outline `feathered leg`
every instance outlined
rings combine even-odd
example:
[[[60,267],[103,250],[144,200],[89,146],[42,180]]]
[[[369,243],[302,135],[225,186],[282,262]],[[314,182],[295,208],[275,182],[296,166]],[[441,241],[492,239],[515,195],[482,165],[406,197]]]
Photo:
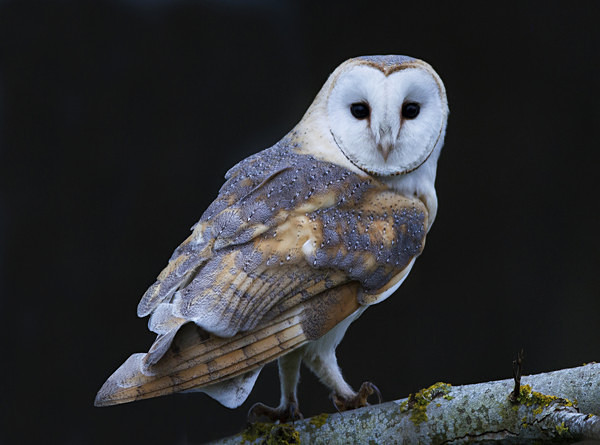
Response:
[[[377,394],[379,404],[382,401],[381,394],[378,388],[373,384],[369,382],[364,382],[356,393],[344,379],[338,365],[334,349],[321,354],[309,355],[304,356],[304,362],[332,392],[330,397],[338,410],[341,411],[367,406],[368,404],[367,400],[370,395]]]
[[[370,395],[376,393],[381,404],[381,395],[376,386],[369,382],[363,382],[357,394],[344,379],[337,362],[335,351],[350,324],[360,316],[367,307],[362,307],[349,316],[319,339],[304,346],[303,362],[315,373],[322,383],[332,390],[331,398],[336,408],[341,411],[362,407],[368,405],[367,400]]]
[[[299,371],[303,352],[301,348],[278,359],[279,372],[281,391],[281,398],[280,405],[274,409],[261,403],[257,403],[250,408],[248,415],[248,421],[252,423],[264,417],[273,422],[278,421],[282,423],[301,419],[304,417],[300,414],[296,391],[299,379]]]

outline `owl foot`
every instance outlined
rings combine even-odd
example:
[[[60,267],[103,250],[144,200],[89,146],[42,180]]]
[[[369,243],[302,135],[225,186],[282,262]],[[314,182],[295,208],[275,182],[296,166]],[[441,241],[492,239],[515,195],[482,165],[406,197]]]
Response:
[[[287,405],[274,408],[265,405],[261,403],[256,403],[249,410],[247,418],[249,423],[255,423],[265,418],[270,422],[274,422],[278,421],[281,423],[285,423],[291,421],[302,420],[304,416],[300,413],[298,403],[288,403]]]
[[[331,398],[337,410],[341,412],[362,407],[369,405],[367,401],[368,397],[375,393],[378,399],[378,403],[382,403],[382,398],[381,393],[377,387],[370,382],[364,382],[361,386],[356,396],[349,398],[343,398],[332,392]]]

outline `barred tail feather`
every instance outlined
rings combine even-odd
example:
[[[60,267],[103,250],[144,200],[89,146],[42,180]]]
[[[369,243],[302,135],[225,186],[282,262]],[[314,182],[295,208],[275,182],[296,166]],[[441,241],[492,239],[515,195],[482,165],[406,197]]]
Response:
[[[109,406],[184,391],[192,390],[205,392],[228,406],[235,406],[238,402],[241,404],[251,389],[261,368],[267,363],[301,346],[307,342],[297,311],[291,311],[276,318],[266,325],[249,333],[242,333],[230,338],[222,338],[211,336],[198,344],[195,325],[189,324],[182,327],[180,339],[178,334],[166,354],[153,366],[146,365],[146,354],[142,353],[134,354],[115,371],[98,392],[95,402],[95,406]],[[238,391],[238,396],[231,392]]]

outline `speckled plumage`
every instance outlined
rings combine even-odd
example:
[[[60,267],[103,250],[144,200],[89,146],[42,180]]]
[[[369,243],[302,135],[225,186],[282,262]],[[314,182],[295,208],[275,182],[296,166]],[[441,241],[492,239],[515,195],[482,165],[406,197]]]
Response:
[[[319,284],[329,288],[351,280],[358,280],[366,292],[373,292],[382,287],[420,252],[425,234],[426,211],[421,203],[409,201],[375,179],[353,173],[340,166],[295,153],[287,138],[274,146],[242,162],[230,171],[218,197],[202,216],[192,236],[176,250],[163,278],[151,287],[139,304],[139,315],[146,315],[171,294],[174,279],[183,263],[188,274],[196,273],[192,280],[174,296],[174,315],[196,322],[212,333],[227,336],[252,329],[272,307]],[[302,247],[309,239],[313,242],[313,253],[303,255]],[[278,281],[277,293],[264,284]],[[204,314],[209,314],[210,320],[202,319]]]
[[[332,378],[334,391],[345,397],[353,391],[342,381],[333,354],[334,368],[322,372],[319,363],[324,356],[316,345],[326,345],[332,355],[348,324],[369,305],[386,298],[404,279],[423,248],[432,220],[430,203],[435,202],[427,187],[408,193],[386,177],[376,177],[358,168],[355,163],[327,153],[336,136],[325,134],[328,140],[313,139],[319,131],[307,131],[321,112],[318,99],[330,89],[339,67],[326,84],[302,122],[277,144],[240,162],[229,171],[217,197],[193,228],[192,234],[174,252],[168,264],[138,304],[138,316],[150,315],[149,328],[159,335],[147,354],[134,354],[109,378],[97,396],[96,405],[111,405],[181,391],[204,391],[227,406],[237,406],[245,400],[262,366],[268,362],[297,350],[303,351],[306,363],[325,381]],[[371,56],[356,59],[356,63],[389,73],[424,63],[404,56]],[[295,402],[294,370],[299,366],[300,359],[286,359],[292,373],[288,383],[282,382],[282,404]],[[435,161],[440,151],[436,141]]]

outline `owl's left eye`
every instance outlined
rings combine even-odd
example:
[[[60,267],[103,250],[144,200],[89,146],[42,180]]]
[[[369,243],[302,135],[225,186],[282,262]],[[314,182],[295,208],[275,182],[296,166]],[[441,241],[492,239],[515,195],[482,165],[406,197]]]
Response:
[[[403,105],[402,110],[402,116],[407,119],[413,119],[417,117],[420,111],[420,106],[418,103],[412,102],[408,102]]]
[[[361,103],[353,103],[350,107],[351,114],[357,119],[364,119],[368,117],[370,113],[370,109],[368,105],[364,103],[360,102]]]

